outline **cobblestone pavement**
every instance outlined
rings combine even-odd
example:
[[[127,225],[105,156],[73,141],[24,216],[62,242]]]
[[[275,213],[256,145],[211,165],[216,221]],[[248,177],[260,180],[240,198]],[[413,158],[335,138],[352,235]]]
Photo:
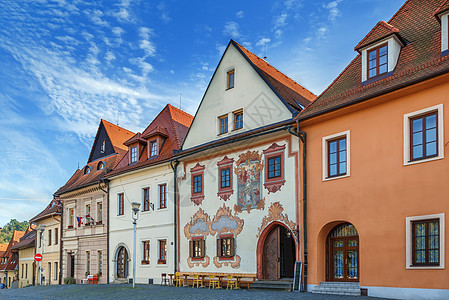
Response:
[[[139,299],[193,299],[197,300],[202,299],[221,299],[225,300],[236,299],[248,300],[258,299],[299,299],[312,300],[319,299],[340,300],[349,299],[372,300],[381,298],[341,296],[333,295],[322,295],[305,293],[274,291],[248,290],[244,289],[238,290],[213,290],[205,288],[195,289],[188,287],[180,288],[155,285],[136,285],[134,290],[130,284],[123,284],[121,285],[70,285],[29,287],[20,289],[4,289],[0,290],[0,299],[98,299],[126,299],[130,300]]]

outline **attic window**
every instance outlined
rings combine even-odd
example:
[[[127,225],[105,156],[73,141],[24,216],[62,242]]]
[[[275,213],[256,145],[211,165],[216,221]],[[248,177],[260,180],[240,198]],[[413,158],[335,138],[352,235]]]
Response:
[[[234,88],[235,78],[235,71],[234,69],[232,70],[227,72],[227,89],[229,89]]]
[[[157,156],[158,152],[157,154],[157,141],[152,141],[150,144],[151,148],[150,157],[154,157]]]
[[[105,163],[101,161],[100,161],[97,166],[97,170],[103,170],[104,169]]]
[[[101,153],[104,153],[105,151],[106,145],[105,144],[105,140],[103,140],[102,143],[102,145],[100,149]]]
[[[137,158],[138,156],[137,151],[137,147],[133,147],[131,148],[130,149],[130,163],[134,163],[137,162]]]
[[[84,174],[89,174],[91,170],[91,167],[87,166],[84,168]]]
[[[368,51],[368,79],[370,79],[377,76],[382,74],[387,73],[388,67],[388,44],[383,44],[373,49]]]

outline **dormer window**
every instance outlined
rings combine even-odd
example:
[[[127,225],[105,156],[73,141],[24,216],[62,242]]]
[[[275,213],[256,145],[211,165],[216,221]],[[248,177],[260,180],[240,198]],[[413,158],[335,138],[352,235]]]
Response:
[[[370,79],[377,76],[382,74],[387,73],[388,67],[388,44],[383,44],[373,49],[368,51],[368,79]]]
[[[130,163],[136,163],[137,161],[138,154],[137,147],[133,147],[131,148],[130,149]]]
[[[150,151],[150,157],[154,157],[158,155],[157,150],[157,141],[153,141],[150,143],[151,151],[150,149],[151,153]]]
[[[84,168],[84,174],[89,174],[91,170],[91,167],[87,166]]]
[[[103,170],[105,165],[104,162],[100,161],[97,166],[97,170]]]
[[[234,69],[227,72],[227,89],[231,89],[234,88],[235,78],[235,71]]]

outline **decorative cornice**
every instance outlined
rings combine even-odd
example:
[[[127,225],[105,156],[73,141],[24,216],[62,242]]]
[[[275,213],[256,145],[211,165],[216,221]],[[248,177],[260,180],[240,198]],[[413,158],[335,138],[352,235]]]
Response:
[[[207,213],[206,213],[201,208],[191,217],[191,221],[185,225],[184,229],[184,233],[187,239],[189,239],[194,235],[202,235],[204,236],[210,234],[210,222],[211,224],[210,218]],[[197,223],[196,222],[200,219],[204,220],[204,221],[208,227],[206,232],[202,232],[198,230],[194,233],[190,233],[189,229],[194,225]]]
[[[231,164],[234,162],[234,158],[231,158],[231,159],[226,156],[222,159],[222,160],[217,163],[218,166],[222,166],[226,165]]]
[[[233,260],[219,261],[219,259],[216,255],[213,259],[214,264],[217,268],[221,268],[224,264],[224,266],[229,266],[229,265],[233,268],[239,268],[240,266],[241,258],[239,255],[235,255]]]
[[[204,268],[206,268],[210,263],[210,257],[206,255],[203,260],[192,260],[189,256],[187,259],[187,263],[189,267],[189,268],[193,268],[195,266],[200,266],[200,265]]]
[[[287,214],[283,214],[284,209],[280,203],[279,202],[275,202],[269,207],[268,212],[268,216],[265,216],[262,221],[261,225],[258,229],[258,234],[255,236],[258,238],[260,237],[263,231],[271,222],[276,221],[280,222],[284,224],[294,233],[296,232],[296,230],[297,224],[292,221],[290,221]],[[297,239],[299,238],[294,234],[292,235]]]
[[[235,238],[238,234],[240,234],[243,229],[244,224],[244,220],[239,218],[238,217],[237,215],[233,216],[232,213],[231,209],[227,207],[226,207],[224,203],[223,206],[219,208],[213,220],[209,224],[209,231],[211,235],[227,233],[233,233]],[[222,216],[224,216],[228,217],[231,221],[235,221],[237,224],[236,230],[232,230],[226,227],[223,227],[220,231],[216,231],[212,229],[212,225],[218,221]]]
[[[264,150],[263,151],[264,154],[269,154],[277,152],[280,152],[284,150],[286,146],[285,145],[281,146],[280,147],[277,143],[273,143],[268,149]]]
[[[204,165],[200,165],[198,162],[194,167],[190,169],[190,172],[193,173],[199,172],[204,170],[205,168],[205,166]]]

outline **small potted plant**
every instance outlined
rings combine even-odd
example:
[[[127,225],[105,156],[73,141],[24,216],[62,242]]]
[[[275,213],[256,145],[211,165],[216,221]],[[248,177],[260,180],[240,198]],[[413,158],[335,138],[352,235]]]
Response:
[[[102,276],[102,272],[101,271],[96,274],[100,277]]]
[[[158,259],[158,264],[166,264],[166,260],[164,259]]]
[[[85,274],[86,278],[89,274],[90,276],[90,272],[88,271],[86,271]]]
[[[148,265],[149,264],[149,260],[142,260],[141,263],[143,265]]]

